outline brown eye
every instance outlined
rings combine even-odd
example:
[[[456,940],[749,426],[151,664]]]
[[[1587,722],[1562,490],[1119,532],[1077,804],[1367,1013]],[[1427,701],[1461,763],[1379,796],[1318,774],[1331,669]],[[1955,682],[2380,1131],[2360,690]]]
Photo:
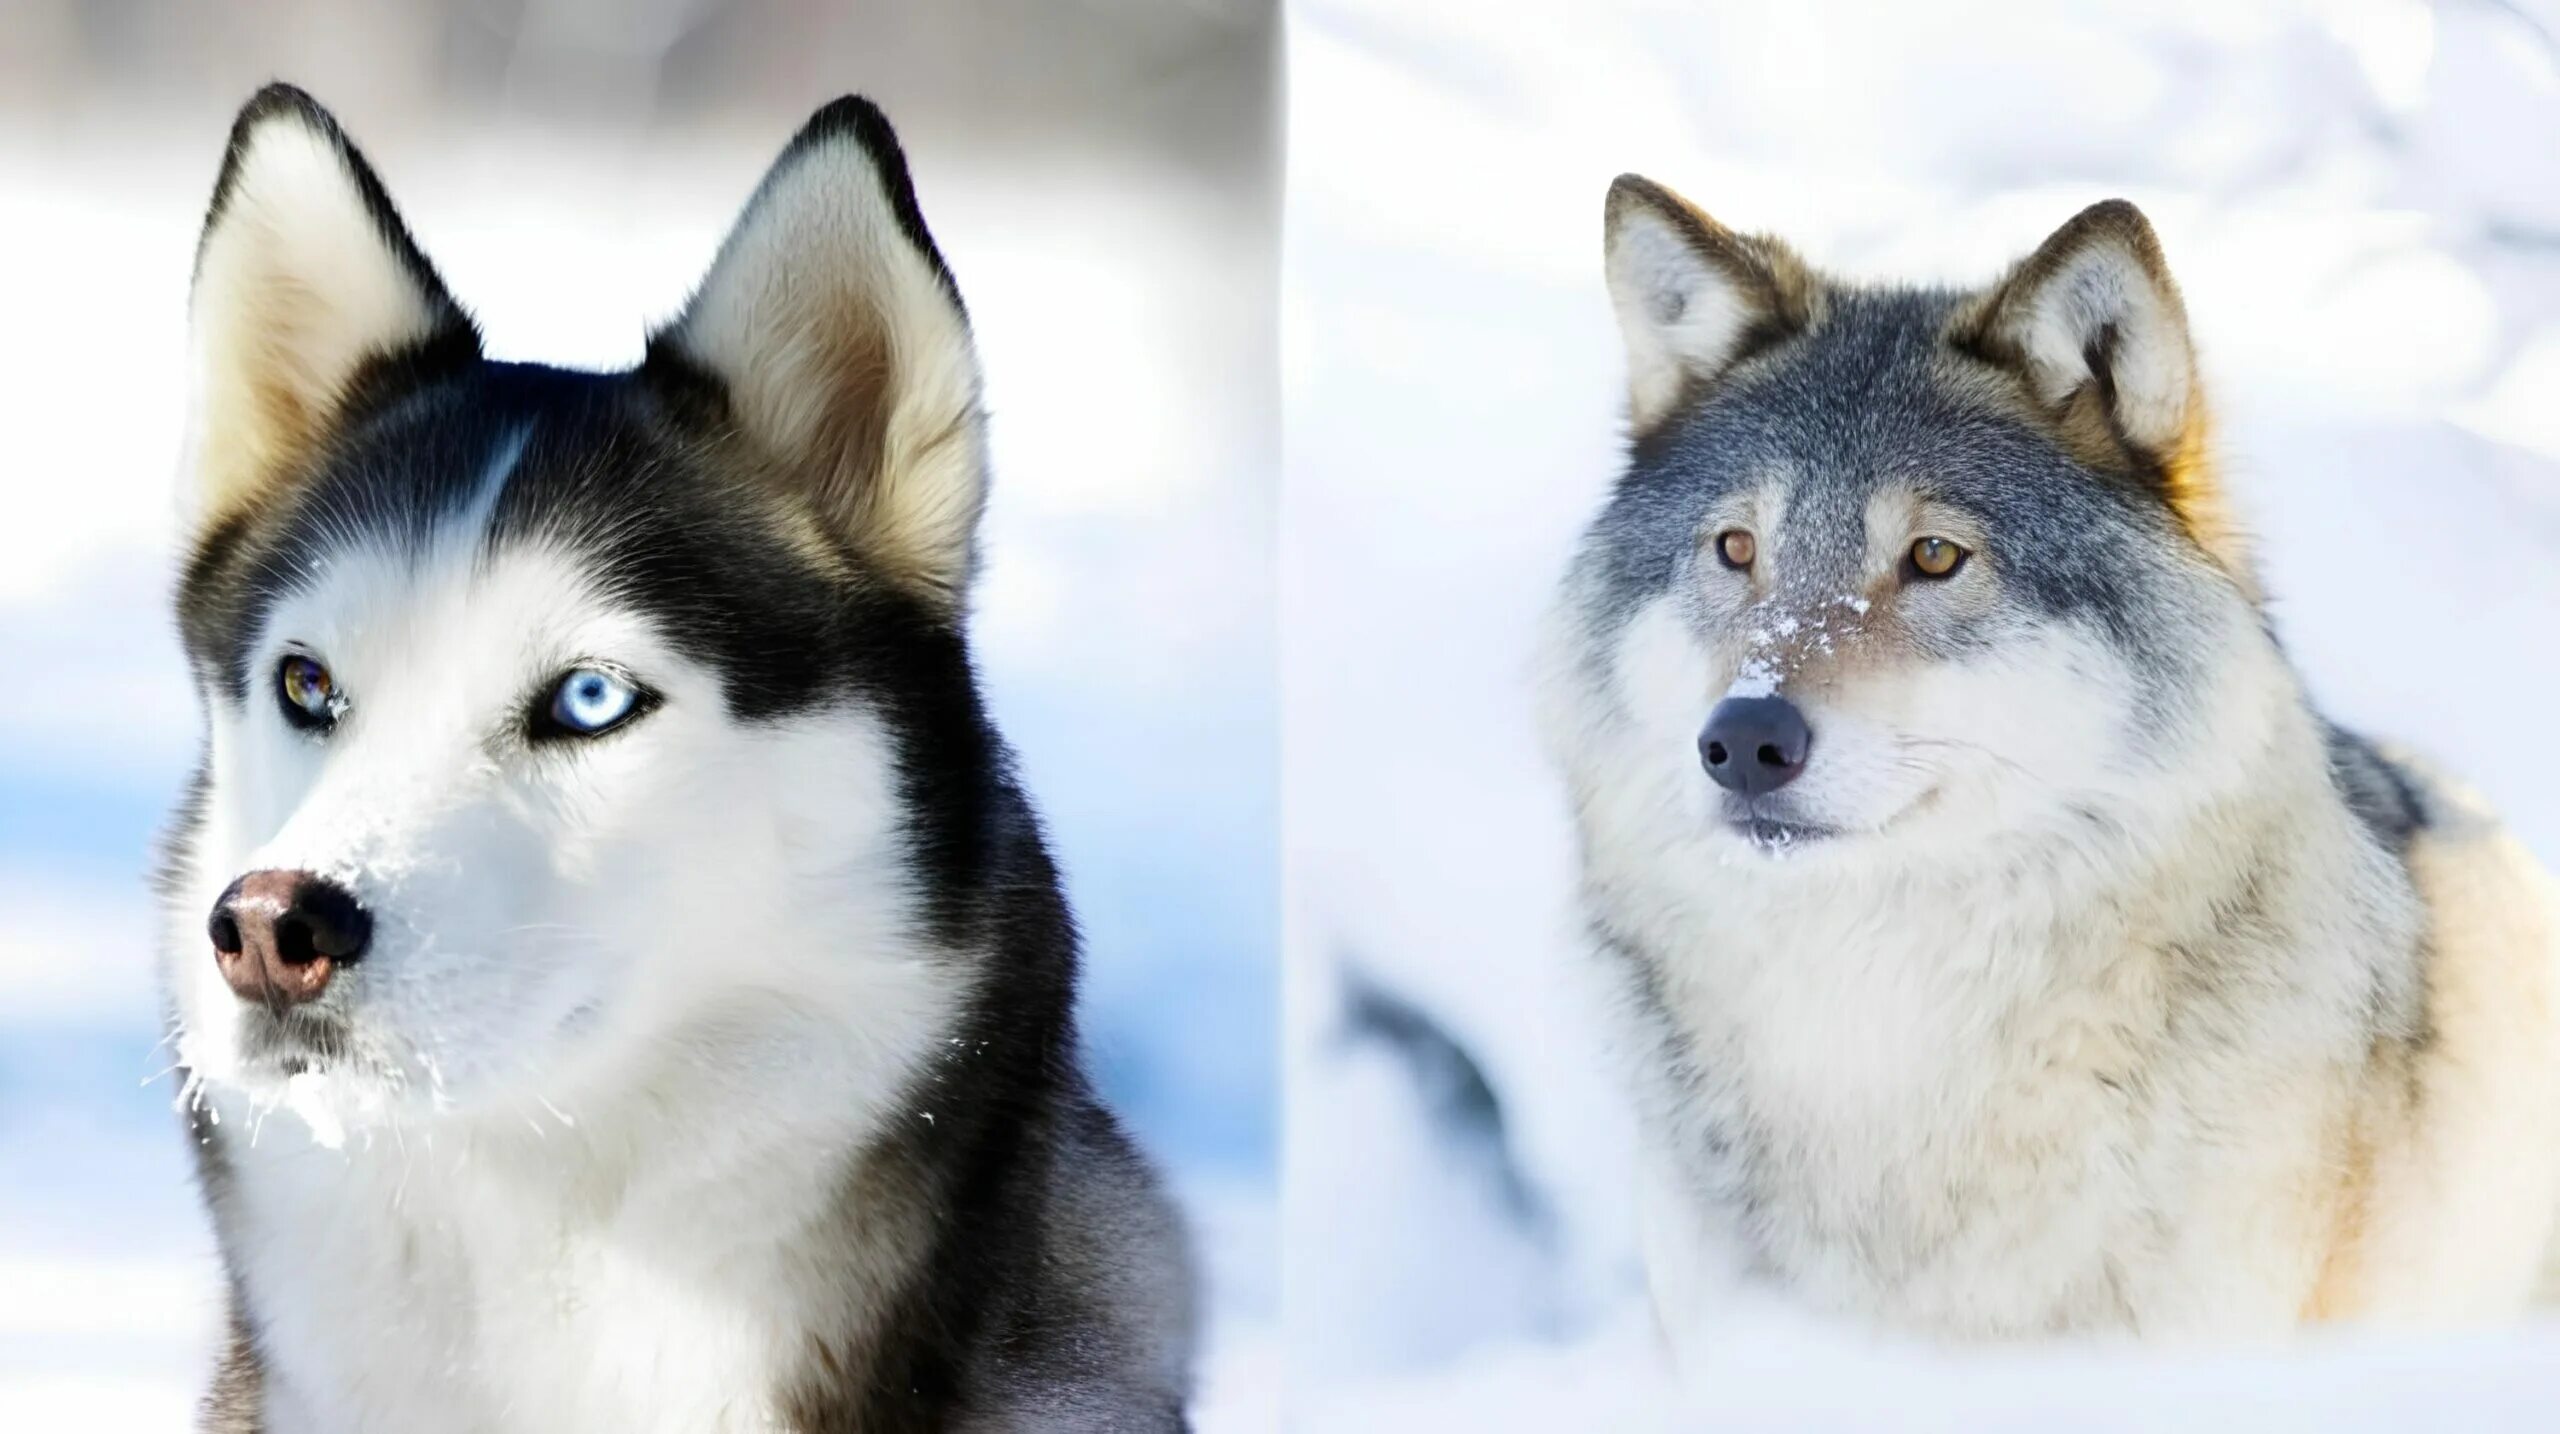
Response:
[[[1909,555],[1912,566],[1920,576],[1934,580],[1948,578],[1960,569],[1969,555],[1966,549],[1946,539],[1935,537],[1924,537],[1914,542]]]
[[[344,705],[335,688],[330,673],[322,664],[306,656],[295,654],[283,658],[278,670],[278,689],[284,715],[293,725],[307,729],[324,728],[333,724]]]
[[[1735,529],[1722,532],[1715,538],[1715,546],[1718,556],[1725,567],[1738,570],[1750,568],[1756,556],[1756,541],[1751,533]]]

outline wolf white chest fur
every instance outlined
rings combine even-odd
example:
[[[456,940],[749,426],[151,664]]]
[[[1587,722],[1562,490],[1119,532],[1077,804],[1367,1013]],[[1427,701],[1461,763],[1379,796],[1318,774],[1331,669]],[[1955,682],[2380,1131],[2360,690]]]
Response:
[[[1833,1313],[1870,1315],[1916,1331],[1994,1333],[2264,1326],[2291,1319],[2317,1272],[2310,1242],[2266,1242],[2254,1227],[2315,1215],[2316,1204],[2266,1190],[2315,1187],[2340,1146],[2346,1112],[2334,1091],[2362,1067],[2366,983],[2303,970],[2299,984],[2228,1004],[2200,999],[2192,963],[2260,954],[2201,950],[2214,918],[2199,905],[2189,926],[2130,930],[2099,914],[2020,909],[2000,888],[2059,875],[2041,864],[2027,869],[1914,877],[1905,900],[1868,889],[1857,874],[1737,872],[1705,898],[1716,918],[1654,935],[1657,1038],[1680,1053],[1680,1088],[1656,1090],[1651,1129],[1691,1188],[1722,1191],[1747,1265]],[[2296,1033],[2278,1049],[2217,1050],[2196,1041],[2195,1026],[2216,1021]],[[2340,973],[2372,969],[2373,950],[2320,953]],[[1656,1222],[1658,1238],[1695,1238],[1697,1232]]]

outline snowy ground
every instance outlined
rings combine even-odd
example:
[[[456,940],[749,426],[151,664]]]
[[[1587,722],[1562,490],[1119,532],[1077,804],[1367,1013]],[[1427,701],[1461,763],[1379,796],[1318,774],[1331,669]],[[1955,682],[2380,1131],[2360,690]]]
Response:
[[[2484,787],[2546,859],[2560,860],[2560,749],[2550,741],[2560,583],[2560,17],[2549,4],[2010,3],[1487,6],[1460,0],[1301,0],[1290,17],[1290,196],[1284,248],[1283,685],[1286,1023],[1285,1351],[1303,1427],[1618,1428],[1667,1407],[1649,1379],[1626,1205],[1627,1132],[1573,938],[1562,814],[1532,738],[1524,673],[1529,633],[1578,527],[1609,480],[1621,399],[1619,349],[1599,282],[1600,197],[1616,172],[1649,172],[1735,226],[1783,233],[1822,265],[1853,274],[1979,282],[2093,199],[2125,194],[2151,214],[2184,287],[2223,419],[2228,474],[2258,529],[2284,632],[2322,700],[2349,722],[2412,739]],[[2479,1428],[2560,1418],[2560,1328],[2460,1341],[2340,1343],[2284,1360],[2151,1361],[2084,1351],[1961,1363],[1789,1339],[1737,1364],[1714,1413],[1744,1425],[1871,1428],[1891,1418],[1962,1427],[2219,1425],[2392,1428],[2422,1413]]]
[[[1179,174],[1075,150],[1026,156],[907,130],[925,208],[968,295],[987,370],[996,475],[978,642],[993,701],[1055,833],[1092,952],[1086,1022],[1103,1083],[1189,1196],[1217,1290],[1206,1427],[1267,1428],[1277,1299],[1273,1211],[1276,753],[1271,567],[1271,236],[1241,230],[1232,193],[1187,187]],[[143,878],[148,842],[193,757],[195,718],[167,614],[184,294],[194,236],[219,152],[223,112],[180,134],[130,115],[0,131],[0,304],[15,338],[0,350],[11,454],[1,475],[18,537],[1,569],[0,832],[0,1430],[181,1428],[218,1318],[214,1270],[184,1168],[159,1039]],[[608,140],[522,127],[407,135],[368,125],[365,93],[333,98],[500,356],[607,365],[636,359],[644,322],[672,311],[788,127]]]

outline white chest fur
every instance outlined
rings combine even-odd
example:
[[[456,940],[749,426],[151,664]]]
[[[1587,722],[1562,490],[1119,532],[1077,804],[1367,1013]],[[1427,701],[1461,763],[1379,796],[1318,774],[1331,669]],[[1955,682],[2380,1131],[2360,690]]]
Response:
[[[1711,1207],[1686,1221],[1648,1217],[1650,1258],[1679,1267],[1754,1266],[1823,1308],[1933,1333],[2022,1334],[2066,1329],[2175,1330],[2289,1324],[2315,1274],[2314,1220],[2298,1204],[2332,1149],[2370,1033],[2361,1001],[2376,942],[2309,919],[2285,896],[2252,915],[2242,934],[2216,933],[2211,909],[2085,903],[2050,879],[2029,895],[1995,875],[1973,890],[1861,883],[1857,873],[1758,872],[1700,882],[1693,868],[1674,883],[1621,888],[1620,914],[1642,913],[1653,999],[1642,1011],[1687,1067],[1657,1071],[1650,1123],[1674,1173]],[[1724,1255],[1663,1247],[1712,1238],[1739,1245]],[[2303,979],[2305,966],[2327,967],[2338,979]]]
[[[227,1246],[261,1329],[271,1426],[278,1431],[724,1431],[775,1428],[772,1393],[805,1354],[813,1300],[856,1292],[812,1290],[810,1266],[776,1232],[805,1228],[842,1174],[826,1161],[711,1162],[680,1175],[619,1169],[596,1135],[564,1129],[501,1133],[450,1128],[324,1147],[290,1114],[268,1116],[255,1145],[235,1137],[225,1206]]]

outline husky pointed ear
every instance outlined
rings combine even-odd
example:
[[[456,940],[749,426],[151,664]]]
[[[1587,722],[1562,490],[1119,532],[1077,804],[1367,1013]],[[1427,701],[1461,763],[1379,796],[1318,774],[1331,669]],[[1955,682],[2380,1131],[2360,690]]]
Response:
[[[2021,375],[2032,394],[2070,430],[2109,435],[2138,458],[2165,465],[2178,455],[2200,418],[2195,365],[2183,304],[2152,228],[2138,209],[2124,200],[2107,200],[2081,211],[1991,290],[1958,313],[1954,336],[1962,349]]]
[[[401,223],[377,177],[328,113],[301,90],[277,83],[257,93],[236,118],[198,249],[189,307],[196,406],[182,505],[205,527],[294,473],[358,396],[429,367],[467,362],[479,355],[479,336]]]
[[[1627,352],[1631,417],[1637,432],[1651,428],[1693,393],[1763,348],[1809,325],[1819,293],[1809,270],[1786,245],[1764,236],[1736,234],[1666,187],[1628,173],[1612,183],[1605,208],[1605,270]]]
[[[809,500],[823,522],[897,582],[943,607],[956,607],[972,573],[975,530],[985,490],[979,371],[965,310],[919,212],[902,152],[886,117],[866,100],[847,96],[809,119],[756,190],[685,312],[652,341],[651,360],[713,381],[724,399],[727,416],[785,486]]]

